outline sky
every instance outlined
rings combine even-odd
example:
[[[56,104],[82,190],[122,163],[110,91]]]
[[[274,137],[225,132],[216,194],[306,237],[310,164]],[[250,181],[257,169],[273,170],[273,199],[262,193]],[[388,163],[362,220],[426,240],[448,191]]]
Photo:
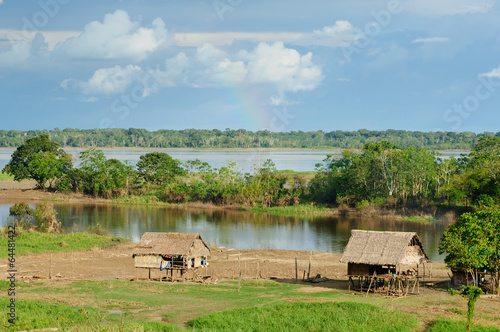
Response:
[[[85,128],[206,129],[234,129],[284,131],[383,130],[500,132],[500,0],[358,0],[354,1],[322,0],[301,1],[291,0],[203,0],[185,1],[163,0],[86,0],[0,0],[0,129],[14,130]]]

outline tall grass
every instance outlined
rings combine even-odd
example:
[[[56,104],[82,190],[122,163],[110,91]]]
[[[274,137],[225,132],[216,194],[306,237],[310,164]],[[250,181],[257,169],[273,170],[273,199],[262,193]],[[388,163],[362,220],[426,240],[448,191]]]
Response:
[[[338,303],[306,303],[280,304],[272,306],[265,306],[225,311],[200,317],[190,322],[189,326],[197,330],[210,331],[385,331],[412,331],[420,322],[412,315],[401,312],[388,310],[369,304],[346,302]]]
[[[428,330],[428,332],[461,332],[466,331],[466,320],[456,321],[442,318],[437,320]],[[487,327],[475,324],[471,329],[472,332],[500,332],[500,328],[492,326]]]
[[[5,180],[13,180],[14,178],[14,177],[6,173],[0,171],[0,181]]]
[[[61,234],[34,232],[25,231],[15,238],[16,247],[15,245],[17,255],[24,255],[29,253],[46,252],[72,251],[77,250],[86,250],[95,247],[104,247],[127,240],[119,237],[112,237],[86,233],[71,233]],[[0,234],[0,242],[3,248],[7,248],[8,239],[7,234]],[[8,254],[8,250],[0,251],[0,258],[5,258]]]

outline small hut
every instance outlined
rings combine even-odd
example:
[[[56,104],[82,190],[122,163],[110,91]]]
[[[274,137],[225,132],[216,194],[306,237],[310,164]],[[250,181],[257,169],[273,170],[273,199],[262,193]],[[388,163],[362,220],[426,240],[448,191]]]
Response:
[[[363,290],[363,285],[367,284],[369,291],[373,283],[374,289],[390,289],[393,284],[396,285],[399,292],[401,291],[401,286],[407,286],[407,292],[410,281],[414,281],[414,289],[419,278],[425,274],[425,263],[429,263],[430,261],[423,247],[421,240],[415,232],[399,232],[377,231],[352,230],[351,236],[340,261],[348,264],[347,274],[349,277],[349,290],[353,286]],[[355,286],[352,278],[359,280],[359,287]]]
[[[168,275],[169,270],[172,278],[175,270],[182,276],[189,270],[206,267],[208,266],[207,258],[210,253],[210,249],[201,238],[200,234],[188,233],[177,233],[147,232],[143,234],[138,245],[133,249],[133,256],[135,263],[135,268],[149,269],[149,277],[151,277],[151,269],[166,270]]]

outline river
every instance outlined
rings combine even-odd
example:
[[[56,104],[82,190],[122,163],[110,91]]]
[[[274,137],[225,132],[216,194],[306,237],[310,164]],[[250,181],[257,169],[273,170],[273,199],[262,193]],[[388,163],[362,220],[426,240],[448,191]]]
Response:
[[[153,151],[158,151],[165,152],[182,162],[198,159],[204,162],[208,162],[212,167],[217,168],[225,165],[230,161],[235,161],[242,172],[252,172],[252,165],[261,165],[265,160],[270,159],[274,162],[278,170],[311,171],[315,171],[315,165],[322,162],[326,158],[327,154],[335,154],[340,155],[341,151],[329,150],[271,150],[267,151],[251,149],[245,150],[182,150],[160,149],[105,149],[103,152],[107,158],[114,158],[123,162],[127,161],[134,165],[139,161],[139,157],[144,154]],[[15,149],[0,149],[0,171],[9,161]],[[441,151],[441,158],[460,157],[460,152]],[[81,150],[71,149],[64,149],[73,156],[75,165],[78,165],[78,155]]]
[[[66,230],[85,230],[98,224],[112,234],[138,241],[143,233],[148,231],[200,233],[207,244],[212,243],[221,246],[233,248],[276,249],[287,249],[341,253],[349,240],[351,229],[398,231],[413,231],[418,233],[430,258],[436,261],[443,261],[443,257],[438,254],[438,243],[447,225],[442,222],[425,223],[396,221],[382,218],[305,217],[293,217],[271,216],[266,214],[227,210],[191,210],[162,207],[117,205],[95,205],[55,203],[57,218]],[[7,224],[10,204],[0,202],[0,213],[1,227]]]

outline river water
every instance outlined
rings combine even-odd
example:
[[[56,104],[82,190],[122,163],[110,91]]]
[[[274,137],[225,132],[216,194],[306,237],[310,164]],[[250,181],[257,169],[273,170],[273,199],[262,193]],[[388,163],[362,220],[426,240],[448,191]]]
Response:
[[[138,241],[143,233],[147,231],[176,232],[189,232],[200,233],[206,242],[232,248],[281,249],[308,250],[341,253],[348,241],[351,229],[399,231],[414,231],[418,233],[430,258],[439,261],[444,260],[438,253],[438,242],[447,225],[441,222],[427,223],[405,222],[381,219],[363,218],[307,217],[282,217],[236,211],[209,211],[176,209],[161,207],[146,207],[64,204],[57,203],[55,207],[58,219],[67,230],[85,230],[98,224],[112,234]],[[341,153],[337,151],[307,151],[297,150],[275,151],[264,151],[250,150],[246,151],[162,150],[183,162],[190,160],[199,159],[217,168],[225,165],[229,161],[236,161],[240,170],[250,172],[254,164],[261,164],[267,159],[273,160],[279,170],[289,169],[297,171],[313,171],[316,163],[320,162],[330,153]],[[107,158],[115,158],[121,161],[127,160],[134,166],[141,155],[154,150],[117,150],[103,150]],[[5,226],[8,222],[9,208],[14,202],[0,202],[0,225]],[[14,150],[0,149],[0,170],[8,162]],[[441,158],[459,157],[460,153],[444,152]],[[67,149],[75,158],[80,150]]]
[[[273,150],[267,151],[250,149],[248,150],[217,150],[213,151],[207,150],[195,150],[139,149],[135,150],[123,149],[115,149],[111,150],[102,150],[107,158],[114,158],[123,162],[127,161],[134,166],[139,160],[140,156],[152,151],[158,151],[165,152],[182,162],[198,159],[203,162],[207,162],[214,168],[219,168],[225,165],[230,161],[236,161],[238,169],[244,172],[252,172],[252,165],[261,165],[265,160],[270,159],[274,162],[278,170],[311,171],[315,171],[315,165],[322,162],[326,158],[327,154],[333,154],[340,155],[341,151],[327,150]],[[12,149],[0,149],[0,171],[8,163],[14,150]],[[75,165],[78,165],[78,157],[81,150],[71,149],[64,149],[73,156]],[[461,156],[459,152],[455,152],[443,151],[441,158],[457,157]]]
[[[212,243],[229,248],[280,249],[287,249],[341,253],[349,240],[351,229],[398,231],[414,231],[418,233],[430,258],[436,261],[442,261],[443,257],[438,254],[438,243],[447,225],[442,222],[423,223],[395,221],[382,218],[305,217],[293,217],[271,216],[265,214],[240,211],[218,210],[191,210],[160,207],[108,205],[87,205],[83,204],[55,203],[57,218],[67,230],[85,230],[98,224],[112,234],[138,241],[144,232],[152,231],[159,232],[177,232],[200,233],[207,244]],[[0,203],[0,213],[1,227],[8,223],[9,208],[13,203]]]

